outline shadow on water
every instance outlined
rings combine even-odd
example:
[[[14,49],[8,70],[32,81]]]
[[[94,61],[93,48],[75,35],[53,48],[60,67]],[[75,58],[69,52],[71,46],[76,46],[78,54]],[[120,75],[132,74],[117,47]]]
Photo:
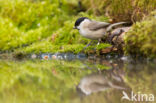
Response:
[[[75,55],[76,59],[68,57],[72,55],[68,54],[64,55],[61,58],[60,54],[56,56],[49,55],[39,56],[43,60],[38,59],[24,60],[16,61],[0,59],[0,103],[63,103],[119,103],[136,102],[135,100],[143,102],[146,100],[153,100],[149,97],[152,95],[156,96],[156,62],[135,61],[132,59],[128,59],[124,60],[120,58],[113,59],[95,58],[89,59],[82,54],[79,56]],[[132,92],[136,94],[136,98],[131,99]],[[142,94],[148,94],[141,99]],[[36,58],[36,55],[31,55],[31,57]],[[48,60],[49,57],[53,58]],[[65,59],[65,57],[68,58],[70,59]],[[59,57],[59,59],[56,58]]]

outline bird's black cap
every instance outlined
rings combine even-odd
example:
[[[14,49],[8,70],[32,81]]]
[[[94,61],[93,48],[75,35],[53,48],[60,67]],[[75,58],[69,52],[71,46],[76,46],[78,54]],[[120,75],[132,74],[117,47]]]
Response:
[[[81,17],[77,19],[75,23],[75,27],[80,25],[80,23],[86,19],[90,19],[86,17]]]

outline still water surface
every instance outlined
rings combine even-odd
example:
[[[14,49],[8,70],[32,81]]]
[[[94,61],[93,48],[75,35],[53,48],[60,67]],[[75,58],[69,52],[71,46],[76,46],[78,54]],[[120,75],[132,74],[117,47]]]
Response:
[[[132,91],[136,94],[139,95],[143,94],[147,94],[148,98],[144,97],[143,100],[145,101],[140,103],[146,103],[145,100],[149,98],[150,94],[156,96],[156,62],[147,61],[136,61],[128,59],[124,60],[120,59],[121,58],[113,59],[91,58],[89,59],[85,57],[82,59],[73,58],[69,60],[44,60],[48,57],[42,59],[14,60],[0,60],[0,103],[129,103],[133,103],[126,99],[121,100],[124,91],[130,98]],[[138,96],[136,98],[138,101]],[[156,103],[156,101],[152,103]]]

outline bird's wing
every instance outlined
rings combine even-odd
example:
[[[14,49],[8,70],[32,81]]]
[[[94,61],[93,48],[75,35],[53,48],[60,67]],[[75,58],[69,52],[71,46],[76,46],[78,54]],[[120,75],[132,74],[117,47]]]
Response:
[[[93,91],[105,90],[112,87],[108,86],[110,85],[106,83],[101,84],[103,83],[93,82],[95,83],[92,83],[88,86],[90,90],[91,89]]]
[[[96,30],[107,27],[111,24],[110,23],[102,22],[92,21],[88,26],[89,29],[94,31],[95,30]]]
[[[127,22],[117,22],[119,23],[115,23],[108,26],[106,31],[108,32],[112,30],[114,28],[112,27],[118,26],[123,24],[127,24]]]

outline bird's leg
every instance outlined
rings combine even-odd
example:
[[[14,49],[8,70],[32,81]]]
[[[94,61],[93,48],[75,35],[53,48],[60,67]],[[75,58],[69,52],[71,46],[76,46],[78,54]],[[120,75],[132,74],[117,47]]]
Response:
[[[98,39],[98,41],[97,45],[99,45],[101,43],[101,39],[102,38]]]

